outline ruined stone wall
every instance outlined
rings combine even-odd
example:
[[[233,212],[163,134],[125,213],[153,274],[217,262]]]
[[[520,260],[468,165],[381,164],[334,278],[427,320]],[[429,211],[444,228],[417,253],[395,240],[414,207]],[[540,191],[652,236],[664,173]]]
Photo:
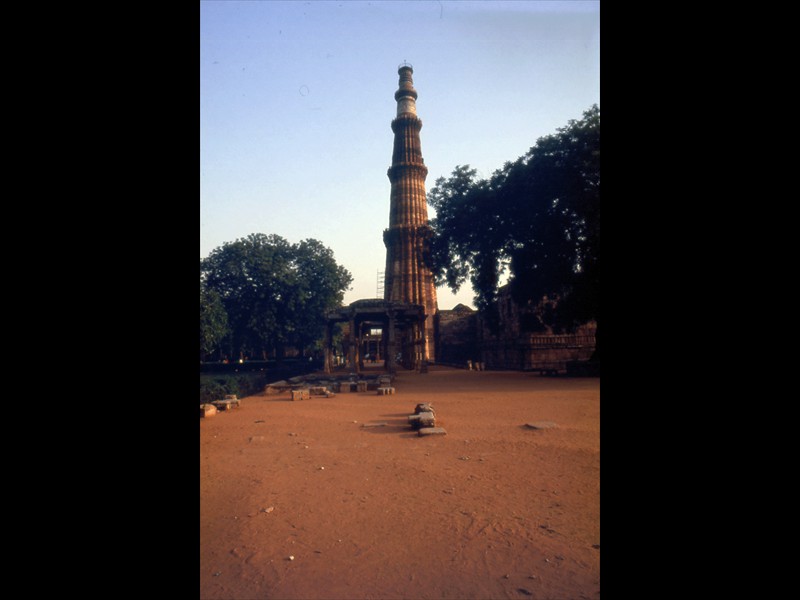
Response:
[[[501,328],[500,334],[494,336],[487,332],[486,326],[482,329],[481,355],[488,368],[566,372],[568,362],[589,360],[595,348],[595,336],[596,324],[592,321],[571,334],[523,334],[515,336],[507,335],[507,332],[515,329],[516,325],[506,323],[507,329]]]
[[[438,338],[437,343],[438,354],[436,359],[438,363],[456,366],[464,366],[468,360],[475,361],[480,360],[480,347],[478,337],[479,320],[477,312],[465,307],[461,310],[457,308],[453,310],[439,310]]]
[[[439,331],[438,346],[440,353],[437,359],[440,363],[464,366],[468,360],[483,362],[488,369],[531,370],[558,372],[566,372],[568,362],[589,360],[595,348],[595,322],[588,323],[571,334],[555,334],[548,330],[533,333],[525,331],[520,319],[530,312],[512,302],[507,293],[501,294],[499,306],[500,326],[498,332],[493,334],[486,321],[476,312],[468,308],[464,309],[439,312]]]

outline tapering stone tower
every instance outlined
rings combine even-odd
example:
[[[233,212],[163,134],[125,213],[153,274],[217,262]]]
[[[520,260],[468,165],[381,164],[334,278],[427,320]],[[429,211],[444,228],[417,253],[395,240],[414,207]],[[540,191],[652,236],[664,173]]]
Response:
[[[424,347],[424,360],[435,360],[435,319],[438,308],[434,281],[430,265],[430,241],[432,233],[428,223],[425,182],[428,171],[421,154],[420,133],[422,122],[416,115],[416,100],[418,95],[413,86],[411,65],[405,63],[399,67],[399,89],[394,93],[397,104],[397,115],[391,124],[394,135],[392,164],[387,173],[391,183],[389,228],[383,232],[386,249],[386,261],[384,291],[384,301],[423,305],[425,313],[424,339],[420,339],[424,331],[417,332],[416,348],[418,361]],[[410,348],[414,341],[406,339],[403,347]]]

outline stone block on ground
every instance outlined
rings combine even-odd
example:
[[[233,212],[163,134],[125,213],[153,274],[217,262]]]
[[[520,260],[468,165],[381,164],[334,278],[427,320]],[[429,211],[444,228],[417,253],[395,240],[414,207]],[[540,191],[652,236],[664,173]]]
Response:
[[[419,414],[423,412],[432,412],[435,416],[435,410],[432,404],[428,403],[418,403],[415,408],[414,414]]]
[[[357,381],[356,386],[357,392],[366,392],[367,390],[367,382],[365,381]]]
[[[408,422],[413,426],[418,428],[421,427],[431,427],[435,426],[435,415],[430,412],[423,412],[408,416]]]
[[[200,418],[204,418],[215,415],[217,411],[216,407],[211,404],[200,404]]]
[[[395,388],[393,387],[378,387],[377,390],[377,394],[380,395],[390,395],[395,393]]]
[[[298,389],[296,390],[292,390],[291,393],[292,401],[301,400],[310,398],[309,389]]]
[[[220,411],[224,411],[240,407],[240,402],[238,399],[234,400],[227,399],[225,400],[213,401],[211,404],[216,407]]]
[[[418,436],[438,435],[446,435],[446,430],[442,427],[424,427],[419,429]]]
[[[537,430],[555,428],[557,427],[556,423],[549,421],[539,421],[535,422],[526,423],[526,427]]]
[[[288,390],[292,386],[288,382],[284,380],[279,381],[270,383],[266,385],[264,392],[268,395],[272,395],[282,393]]]
[[[340,382],[339,385],[339,393],[350,393],[352,390],[352,386],[351,382]]]
[[[364,428],[381,427],[387,426],[388,423],[384,421],[380,422],[366,423],[362,424],[363,429]]]

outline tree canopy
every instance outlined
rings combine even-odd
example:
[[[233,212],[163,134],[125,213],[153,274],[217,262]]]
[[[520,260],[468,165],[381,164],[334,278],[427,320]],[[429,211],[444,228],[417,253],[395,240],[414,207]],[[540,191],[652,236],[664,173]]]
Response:
[[[216,350],[229,332],[227,314],[218,293],[214,290],[208,289],[203,280],[200,281],[200,313],[199,344],[201,361],[208,354]]]
[[[502,273],[508,268],[511,294],[519,304],[538,304],[545,296],[557,300],[556,309],[549,313],[550,325],[560,330],[569,330],[592,319],[599,321],[600,211],[600,110],[595,104],[578,120],[572,120],[554,134],[540,138],[526,154],[495,172],[488,180],[478,179],[476,169],[457,165],[449,179],[440,177],[428,194],[428,202],[437,212],[430,224],[434,232],[432,251],[437,285],[446,284],[455,292],[469,279],[475,294],[476,307],[483,310],[492,309]]]
[[[293,346],[303,352],[322,337],[326,311],[340,305],[345,291],[353,280],[349,271],[336,263],[332,251],[316,240],[310,238],[294,245],[278,235],[267,235],[258,233],[221,245],[200,262],[201,284],[218,295],[227,315],[229,326],[228,347],[232,353],[275,353],[281,357],[286,346]]]

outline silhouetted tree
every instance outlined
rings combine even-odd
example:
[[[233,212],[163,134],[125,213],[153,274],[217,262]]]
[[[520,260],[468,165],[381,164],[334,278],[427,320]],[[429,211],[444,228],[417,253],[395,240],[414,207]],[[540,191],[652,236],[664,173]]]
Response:
[[[600,183],[600,110],[596,105],[585,112],[581,120],[572,120],[555,134],[541,138],[526,154],[495,172],[489,180],[480,180],[469,166],[457,166],[449,179],[439,178],[429,193],[428,202],[437,212],[431,223],[435,235],[432,244],[435,273],[439,284],[445,283],[456,292],[468,277],[475,293],[476,306],[489,312],[495,301],[500,275],[507,266],[512,297],[521,304],[536,304],[545,296],[558,299],[555,310],[548,311],[549,325],[558,330],[570,330],[592,319],[598,322],[597,352],[599,357]]]
[[[218,349],[222,341],[229,332],[227,315],[219,295],[216,291],[208,289],[204,282],[201,278],[200,285],[200,324],[199,337],[200,361],[204,360],[207,355]]]

